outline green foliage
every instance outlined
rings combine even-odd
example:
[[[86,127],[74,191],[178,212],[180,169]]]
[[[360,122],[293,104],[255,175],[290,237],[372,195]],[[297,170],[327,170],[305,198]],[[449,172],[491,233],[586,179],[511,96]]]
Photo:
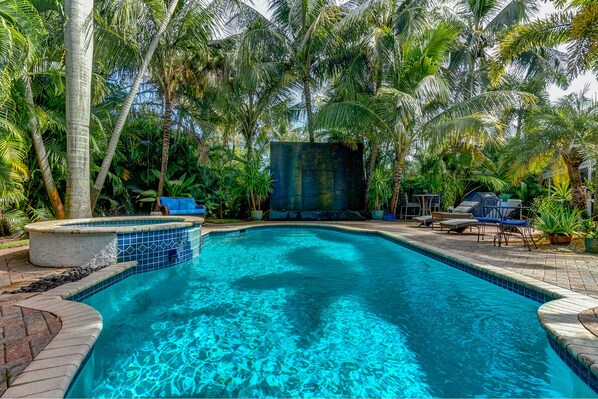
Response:
[[[16,240],[12,241],[0,242],[0,250],[5,249],[23,246],[29,245],[29,240],[27,239],[24,239],[20,240]]]
[[[240,184],[243,188],[250,201],[251,210],[260,210],[262,201],[273,191],[273,181],[270,172],[261,167],[259,160],[249,160],[244,162],[241,174],[241,179]]]
[[[562,203],[570,203],[572,199],[572,191],[568,181],[563,182],[558,182],[551,186],[550,191],[551,196],[553,200]]]
[[[552,197],[544,197],[535,201],[532,207],[537,214],[534,220],[534,227],[543,232],[544,236],[553,234],[560,235],[579,235],[582,227],[581,221],[582,213],[579,209],[570,206],[565,202],[559,200]]]
[[[352,146],[362,142],[373,159],[369,205],[377,210],[385,204],[399,165],[405,172],[402,189],[413,192],[440,192],[444,208],[457,204],[471,191],[509,192],[527,202],[546,193],[539,178],[547,167],[562,167],[562,162],[585,160],[598,154],[597,104],[583,95],[572,95],[550,106],[545,90],[547,83],[565,84],[560,52],[550,45],[573,39],[569,58],[575,62],[574,74],[595,64],[596,5],[590,0],[577,0],[554,16],[521,25],[534,5],[524,1],[429,2],[369,0],[339,4],[332,1],[272,0],[269,20],[242,3],[189,0],[179,4],[147,72],[124,129],[96,209],[96,215],[149,213],[155,201],[161,158],[165,99],[173,103],[165,193],[170,196],[190,196],[205,204],[209,214],[221,218],[242,218],[248,208],[259,209],[272,188],[272,178],[262,164],[241,162],[242,158],[266,160],[269,140],[302,140],[312,135],[322,141],[340,141]],[[51,217],[48,198],[29,135],[32,120],[39,126],[55,183],[62,197],[66,190],[66,138],[63,29],[64,23],[60,1],[0,0],[0,218],[5,232],[19,233],[26,222]],[[91,133],[91,178],[98,173],[114,123],[143,56],[165,13],[168,2],[123,1],[97,3]],[[31,78],[34,104],[26,104],[22,76]],[[578,192],[574,181],[570,195],[554,192],[552,201],[574,199]],[[492,50],[502,38],[502,56],[494,60]],[[514,133],[504,147],[503,132]]]
[[[592,219],[583,219],[580,226],[582,232],[585,233],[585,234],[587,238],[598,238],[598,226],[594,220]]]
[[[374,210],[381,210],[392,194],[391,186],[392,176],[388,169],[382,166],[378,166],[374,171],[372,176],[369,195],[370,205]]]
[[[500,43],[500,58],[503,62],[507,62],[526,51],[536,49],[543,46],[552,47],[568,42],[568,65],[569,73],[573,76],[587,70],[598,71],[598,5],[594,0],[571,1],[560,1],[560,9],[556,12],[539,19],[520,25],[509,31]],[[565,4],[566,8],[562,9]]]

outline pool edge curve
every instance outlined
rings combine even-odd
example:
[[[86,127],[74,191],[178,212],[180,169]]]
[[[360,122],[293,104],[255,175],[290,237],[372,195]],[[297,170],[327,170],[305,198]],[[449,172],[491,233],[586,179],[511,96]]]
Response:
[[[311,228],[333,230],[349,233],[374,235],[426,254],[452,267],[464,266],[486,274],[490,278],[462,269],[497,285],[543,303],[538,310],[538,318],[547,335],[552,348],[580,378],[598,393],[598,338],[584,327],[577,315],[584,310],[598,306],[598,300],[585,295],[525,276],[442,249],[403,237],[399,234],[360,227],[337,226],[318,223],[284,223],[248,224],[232,226],[228,229],[210,230],[205,224],[201,232],[201,238],[258,229],[277,228]],[[102,318],[98,311],[88,305],[68,299],[77,294],[117,277],[123,272],[127,278],[126,271],[136,266],[136,261],[108,266],[79,281],[61,286],[34,297],[18,302],[17,306],[51,312],[61,318],[63,326],[58,334],[27,367],[16,379],[2,396],[7,397],[64,397],[76,375],[91,350],[102,329]],[[537,298],[532,298],[508,287],[508,282],[539,294]],[[497,279],[504,280],[505,284],[499,283]],[[56,363],[48,368],[48,363]],[[544,302],[540,298],[549,298]]]

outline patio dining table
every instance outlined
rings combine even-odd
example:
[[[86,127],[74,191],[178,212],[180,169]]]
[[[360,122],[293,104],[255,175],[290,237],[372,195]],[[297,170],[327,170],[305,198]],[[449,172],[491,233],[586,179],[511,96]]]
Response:
[[[439,197],[439,194],[415,194],[414,196],[416,197],[420,205],[420,209],[419,214],[420,216],[431,215],[432,209],[432,199],[436,197]]]

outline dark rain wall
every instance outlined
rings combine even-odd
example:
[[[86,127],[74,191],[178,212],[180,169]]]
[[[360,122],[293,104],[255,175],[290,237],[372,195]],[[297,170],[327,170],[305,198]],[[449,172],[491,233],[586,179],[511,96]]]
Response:
[[[270,198],[270,208],[276,210],[315,211],[364,210],[363,145],[359,144],[355,152],[342,144],[271,142],[270,147],[270,153],[271,171],[274,179],[273,192]]]

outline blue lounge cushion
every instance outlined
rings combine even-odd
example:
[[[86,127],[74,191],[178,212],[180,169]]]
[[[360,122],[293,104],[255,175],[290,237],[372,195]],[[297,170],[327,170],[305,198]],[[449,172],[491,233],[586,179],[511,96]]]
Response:
[[[196,208],[195,199],[193,198],[177,198],[177,199],[179,203],[179,209],[182,210],[193,210]]]
[[[506,221],[501,221],[502,226],[503,225],[510,226],[526,226],[530,223],[529,222],[528,220],[504,220]]]
[[[191,197],[160,197],[160,202],[162,206],[168,207],[169,214],[174,215],[202,215],[206,213],[204,205],[196,205],[195,199]]]
[[[177,198],[165,197],[160,197],[160,201],[161,205],[169,208],[170,213],[172,213],[172,211],[179,210],[179,202]]]
[[[501,219],[486,217],[476,217],[477,221],[481,223],[500,223],[502,222]]]

